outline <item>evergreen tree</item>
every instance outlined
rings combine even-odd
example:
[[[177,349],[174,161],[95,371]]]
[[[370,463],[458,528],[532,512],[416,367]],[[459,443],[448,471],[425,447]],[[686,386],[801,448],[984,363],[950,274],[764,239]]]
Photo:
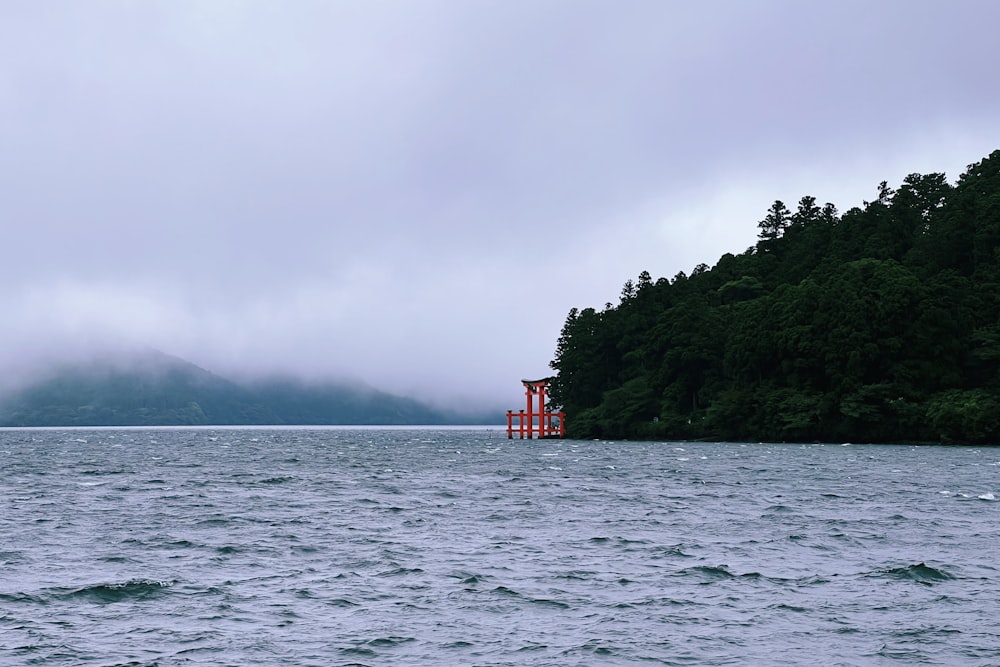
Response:
[[[1000,433],[1000,154],[999,150],[969,168],[952,187],[943,174],[910,174],[896,190],[880,182],[875,199],[840,215],[832,202],[819,207],[814,196],[802,196],[793,214],[780,200],[773,203],[760,223],[758,244],[740,255],[724,254],[713,268],[701,263],[690,272],[654,281],[648,271],[625,283],[618,306],[570,311],[556,347],[552,399],[566,410],[570,435],[581,437],[701,438],[799,440],[994,442]]]
[[[781,237],[792,221],[790,212],[783,202],[776,200],[769,209],[764,219],[758,223],[759,231],[759,238],[764,241],[773,241]]]

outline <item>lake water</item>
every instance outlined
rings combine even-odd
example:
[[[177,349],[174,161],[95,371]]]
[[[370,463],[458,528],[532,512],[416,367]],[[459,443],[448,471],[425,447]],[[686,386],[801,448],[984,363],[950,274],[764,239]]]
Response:
[[[852,665],[1000,665],[1000,573],[997,566],[1000,450],[993,448],[509,440],[498,430],[204,429],[0,430],[0,664],[5,665]]]

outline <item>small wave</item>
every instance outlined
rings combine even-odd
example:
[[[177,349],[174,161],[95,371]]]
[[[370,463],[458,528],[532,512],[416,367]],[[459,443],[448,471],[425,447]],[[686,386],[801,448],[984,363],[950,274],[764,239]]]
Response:
[[[179,539],[181,540],[177,540],[165,543],[163,546],[169,549],[185,549],[194,548],[196,545],[188,540],[184,539]],[[131,540],[126,540],[126,543],[133,541]]]
[[[958,634],[962,634],[962,630],[955,628],[943,627],[931,625],[931,626],[924,625],[896,632],[894,635],[899,638],[917,638],[918,640],[930,637],[946,637]]]
[[[124,556],[118,555],[110,555],[106,556],[102,556],[97,559],[104,562],[115,563],[123,563],[134,562],[133,559]]]
[[[548,646],[545,644],[535,643],[531,643],[516,649],[515,653],[524,653],[538,651],[543,651],[548,649]]]
[[[3,564],[8,565],[21,562],[25,560],[25,557],[23,553],[19,551],[0,551],[0,560]]]
[[[390,636],[388,637],[381,637],[370,640],[366,644],[376,647],[393,647],[415,641],[415,638],[411,637]]]
[[[226,526],[232,523],[231,519],[224,517],[214,517],[200,520],[196,525],[200,527],[205,527]]]
[[[80,474],[90,476],[116,475],[120,474],[124,474],[125,470],[116,470],[94,469],[83,470]]]
[[[551,599],[545,598],[528,598],[528,600],[531,604],[558,609],[569,609],[570,605],[566,603]]]
[[[296,480],[291,476],[278,476],[261,480],[259,483],[271,485],[282,484]]]
[[[493,589],[493,593],[507,597],[518,599],[533,605],[558,609],[569,609],[570,605],[560,601],[548,598],[534,598],[520,593],[505,586],[500,585]]]
[[[925,653],[915,648],[902,647],[898,648],[888,646],[884,643],[875,655],[905,664],[915,664],[927,662]]]
[[[602,642],[596,640],[592,640],[576,649],[583,651],[590,652],[597,656],[606,657],[617,655],[617,650],[611,647],[607,646]]]
[[[398,567],[391,570],[380,572],[377,576],[387,577],[392,576],[402,576],[416,574],[420,574],[424,572],[424,570],[420,568],[412,568]]]
[[[173,582],[144,579],[132,579],[122,582],[96,584],[74,589],[58,589],[53,592],[56,597],[62,599],[79,599],[99,603],[111,603],[132,600],[146,600],[158,597],[163,594],[172,586]]]
[[[28,593],[19,592],[17,593],[0,593],[0,602],[9,603],[22,603],[45,604],[45,600],[40,597],[32,595]]]
[[[344,608],[355,607],[359,606],[359,604],[353,601],[349,600],[345,598],[336,598],[329,600],[327,604],[331,606]]]
[[[683,575],[696,575],[704,578],[710,581],[717,581],[731,579],[735,577],[725,566],[696,566],[691,568],[687,568],[679,571],[678,574]]]
[[[941,569],[926,565],[922,562],[912,565],[875,571],[875,576],[881,576],[901,580],[908,580],[927,585],[955,579],[956,577]]]
[[[790,507],[785,505],[777,504],[776,505],[772,505],[766,508],[765,513],[789,513],[795,511]]]
[[[644,550],[650,544],[648,540],[640,540],[626,538],[618,536],[613,538],[604,536],[594,536],[587,541],[594,545],[611,545],[621,548],[626,551]]]
[[[650,550],[654,558],[659,558],[677,556],[677,557],[688,558],[692,557],[691,554],[686,553],[683,549],[684,545],[680,544],[675,545],[652,547]]]
[[[465,571],[458,571],[448,575],[451,577],[459,580],[462,584],[471,585],[482,583],[487,577],[486,575],[467,572]]]

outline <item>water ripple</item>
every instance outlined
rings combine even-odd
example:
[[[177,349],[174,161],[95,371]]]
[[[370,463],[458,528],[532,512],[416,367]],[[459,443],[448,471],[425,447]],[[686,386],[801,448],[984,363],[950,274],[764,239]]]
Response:
[[[1000,628],[1000,569],[995,564],[995,463],[983,448],[689,443],[509,442],[482,430],[123,429],[74,431],[0,430],[5,465],[0,476],[0,663],[59,665],[480,665],[654,664],[669,665],[779,665],[992,664]]]

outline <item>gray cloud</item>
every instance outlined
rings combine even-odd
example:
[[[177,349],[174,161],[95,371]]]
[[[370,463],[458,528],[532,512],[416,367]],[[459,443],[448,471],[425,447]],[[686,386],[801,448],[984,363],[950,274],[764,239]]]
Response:
[[[992,83],[1000,49],[993,34],[1000,10],[993,2],[705,2],[356,2],[99,2],[10,3],[0,8],[0,262],[1,363],[106,338],[147,343],[222,372],[281,371],[359,376],[388,389],[419,393],[433,386],[471,401],[518,401],[520,376],[544,374],[567,309],[615,300],[621,283],[644,269],[667,276],[753,244],[756,222],[773,200],[812,194],[845,208],[870,197],[878,180],[898,181],[909,171],[947,171],[953,179],[968,164],[1000,146],[1000,94]]]

